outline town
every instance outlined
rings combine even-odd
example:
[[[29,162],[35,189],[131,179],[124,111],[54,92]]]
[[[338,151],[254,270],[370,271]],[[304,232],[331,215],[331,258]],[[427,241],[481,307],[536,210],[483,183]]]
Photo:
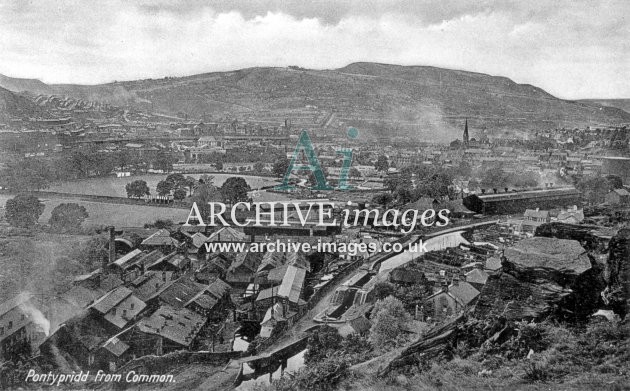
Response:
[[[52,118],[14,117],[1,126],[2,149],[3,249],[18,237],[59,234],[92,239],[81,248],[71,277],[46,287],[29,284],[17,278],[2,284],[4,301],[0,307],[1,359],[14,364],[3,369],[3,386],[28,385],[28,371],[33,365],[62,372],[94,371],[150,373],[158,365],[167,372],[184,363],[227,368],[217,381],[246,389],[295,357],[303,357],[311,333],[332,328],[344,338],[354,334],[362,343],[385,346],[424,337],[431,327],[453,326],[464,313],[486,318],[500,310],[507,319],[538,319],[569,307],[573,317],[588,316],[598,311],[608,318],[628,312],[622,288],[627,282],[627,263],[612,250],[615,242],[626,250],[629,243],[624,221],[630,214],[628,124],[539,131],[527,138],[491,137],[466,117],[461,123],[461,136],[448,144],[378,142],[349,137],[348,124],[311,107],[300,117],[286,117],[279,123],[232,119],[180,121],[170,117],[55,97],[30,96]],[[311,133],[316,151],[329,183],[339,182],[344,156],[335,154],[337,145],[352,149],[354,158],[349,174],[352,190],[313,190],[316,178],[309,172],[290,175],[295,189],[280,192],[274,188],[285,175],[296,141],[304,129]],[[383,334],[379,308],[383,301],[405,313],[397,335]],[[143,215],[127,217],[123,226],[106,214],[88,224],[93,209],[108,208],[115,215],[118,207],[150,208]],[[397,224],[380,224],[378,216],[390,207],[404,212],[401,223],[413,219],[411,229],[401,233]],[[358,212],[370,207],[377,215],[366,213],[364,224],[342,224],[342,210]],[[609,274],[586,291],[576,288],[578,282],[591,281],[596,264],[605,264]],[[231,204],[232,227],[214,210],[217,203]],[[437,212],[448,224],[429,224],[419,210]],[[243,251],[237,244],[262,244],[266,251]],[[549,286],[546,291],[521,276],[530,274]],[[340,217],[334,224],[320,224],[321,216]],[[51,259],[56,268],[67,268],[66,259]],[[292,208],[272,209],[276,200],[282,200]],[[290,243],[305,251],[288,251]],[[241,223],[255,216],[256,225]],[[241,207],[257,200],[256,208]],[[374,356],[368,348],[364,361]],[[211,215],[212,225],[202,222]],[[389,368],[403,358],[392,359]]]

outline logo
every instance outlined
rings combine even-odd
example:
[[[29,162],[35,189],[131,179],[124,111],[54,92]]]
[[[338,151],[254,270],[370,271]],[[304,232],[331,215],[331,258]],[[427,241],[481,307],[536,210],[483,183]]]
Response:
[[[352,149],[348,148],[337,149],[336,153],[343,156],[342,166],[340,172],[338,186],[333,188],[329,185],[314,148],[311,139],[306,130],[303,130],[294,151],[281,185],[274,187],[274,190],[285,191],[294,189],[296,187],[289,184],[290,175],[295,171],[302,172],[311,172],[315,180],[315,186],[311,187],[312,190],[348,190],[352,188],[348,183],[348,178],[350,169],[352,162]],[[350,128],[347,135],[351,138],[356,138],[359,132],[354,128]],[[300,164],[300,155],[304,156]]]

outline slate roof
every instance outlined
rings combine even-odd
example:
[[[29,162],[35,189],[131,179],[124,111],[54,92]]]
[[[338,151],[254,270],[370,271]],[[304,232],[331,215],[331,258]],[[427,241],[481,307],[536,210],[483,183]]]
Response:
[[[297,303],[300,298],[306,275],[306,270],[298,268],[293,266],[289,266],[280,286],[278,289],[278,296],[282,297],[286,297],[290,302]]]
[[[186,262],[191,262],[184,255],[180,254],[174,251],[156,260],[151,264],[147,266],[148,269],[153,270],[157,270],[161,268],[160,265],[164,265],[162,264],[166,263],[170,264],[178,268],[182,269]]]
[[[301,252],[286,252],[286,264],[298,267],[310,271],[311,267],[310,262],[306,258],[305,254]]]
[[[563,196],[579,196],[580,192],[574,188],[558,188],[556,189],[550,189],[534,190],[518,192],[514,192],[491,194],[476,194],[477,197],[485,202],[499,202],[509,200],[529,199],[544,198]]]
[[[148,271],[131,282],[130,287],[135,295],[140,299],[144,301],[147,301],[153,298],[157,295],[170,284],[173,283],[172,276],[173,278],[173,272],[169,271]]]
[[[187,307],[193,303],[197,304],[200,307],[207,310],[211,310],[218,303],[218,299],[209,294],[204,291],[199,293],[185,304],[185,307]]]
[[[262,271],[266,269],[271,269],[276,268],[282,265],[284,261],[284,254],[277,252],[268,252],[263,255],[261,263],[257,270],[258,272]]]
[[[70,303],[75,306],[79,308],[85,308],[94,301],[103,295],[103,292],[99,290],[89,289],[82,286],[74,286],[69,290],[65,292],[61,295],[65,301]]]
[[[193,246],[198,249],[204,246],[204,244],[207,240],[208,239],[205,235],[200,232],[198,232],[191,236]]]
[[[227,271],[229,268],[233,260],[232,260],[224,253],[215,253],[210,255],[207,261],[208,264],[212,264],[216,266],[223,271]],[[204,267],[203,266],[202,271],[206,268]]]
[[[120,302],[111,310],[105,314],[103,318],[120,329],[124,328],[127,324],[146,308],[146,304],[134,295],[130,295]]]
[[[129,345],[122,341],[116,337],[113,337],[107,341],[102,347],[111,353],[116,356],[119,357],[125,352],[129,349]]]
[[[465,274],[466,278],[466,282],[473,283],[481,284],[485,284],[489,276],[487,272],[478,269],[474,269],[469,272]]]
[[[283,279],[289,266],[290,265],[284,265],[277,268],[273,269],[268,272],[267,279],[270,282],[281,282]]]
[[[136,249],[132,251],[119,258],[111,264],[113,264],[122,268],[126,268],[128,264],[134,263],[137,259],[135,259],[143,254],[142,250],[138,249]]]
[[[494,256],[489,258],[486,260],[485,268],[488,270],[494,271],[499,269],[503,266],[501,264],[501,260],[498,256]]]
[[[66,321],[64,325],[69,335],[89,351],[91,351],[102,345],[108,338],[108,333],[103,324],[103,323],[86,314],[82,314]],[[61,345],[62,350],[65,345]]]
[[[218,278],[217,278],[207,286],[207,291],[218,299],[220,299],[229,292],[231,288],[229,284]]]
[[[133,293],[128,287],[121,286],[110,291],[95,301],[89,308],[93,309],[101,314],[105,314]]]
[[[164,256],[164,254],[159,250],[155,250],[139,258],[137,258],[133,264],[129,264],[127,267],[134,265],[140,265],[146,268],[147,267],[152,264],[156,261]]]
[[[448,288],[448,293],[452,296],[458,300],[465,306],[472,302],[480,293],[477,289],[476,289],[470,284],[466,282],[461,281],[456,285],[451,284]]]
[[[159,298],[164,302],[174,308],[179,308],[184,307],[187,303],[201,292],[206,290],[206,286],[195,282],[184,276],[179,279],[170,285],[160,293]]]
[[[145,246],[165,246],[170,245],[174,246],[178,246],[181,244],[177,240],[171,237],[169,231],[165,229],[160,229],[144,240],[140,243]]]
[[[259,259],[259,254],[247,252],[238,253],[235,260],[229,268],[228,271],[233,272],[239,267],[243,266],[253,273],[257,271],[257,267]]]
[[[361,334],[366,332],[370,330],[372,326],[372,324],[365,316],[361,316],[357,318],[349,321],[349,323],[353,330],[357,333]]]
[[[185,308],[175,308],[168,306],[161,306],[151,317],[141,320],[137,326],[141,332],[160,336],[179,345],[186,347],[190,346],[194,339],[199,333],[203,327],[206,321],[204,317],[192,311]]]
[[[524,217],[526,217],[538,219],[548,219],[549,217],[549,211],[545,210],[526,209],[525,214],[524,212]]]
[[[277,296],[278,288],[277,286],[273,286],[275,287],[271,287],[261,290],[258,294],[256,298],[256,301],[260,301],[271,298],[275,295]]]
[[[238,231],[231,227],[224,227],[213,233],[207,238],[206,242],[240,242],[245,240],[246,236],[243,232]]]

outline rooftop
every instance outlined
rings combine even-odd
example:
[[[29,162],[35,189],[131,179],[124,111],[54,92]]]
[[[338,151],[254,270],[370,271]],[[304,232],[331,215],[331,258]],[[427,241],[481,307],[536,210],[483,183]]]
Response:
[[[150,334],[158,335],[180,345],[188,347],[199,333],[206,322],[203,317],[185,308],[174,308],[166,305],[160,307],[151,317],[141,320],[138,324],[138,329],[142,332]]]

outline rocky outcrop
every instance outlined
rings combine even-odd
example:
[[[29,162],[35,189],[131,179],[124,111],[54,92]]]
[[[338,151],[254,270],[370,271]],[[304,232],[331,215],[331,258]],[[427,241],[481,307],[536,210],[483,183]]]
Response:
[[[557,308],[558,304],[572,293],[571,289],[564,288],[552,282],[540,283],[523,282],[506,272],[490,277],[483,289],[475,307],[474,316],[481,318],[489,316],[504,317],[509,320],[518,320],[526,318],[539,318],[552,313]]]
[[[623,317],[630,311],[630,229],[625,228],[619,231],[612,239],[609,246],[609,255],[606,273],[608,282],[607,292],[609,295],[608,301],[610,306],[619,314]]]
[[[599,293],[603,290],[605,285],[601,276],[601,271],[591,260],[585,249],[577,241],[542,237],[536,237],[518,242],[514,247],[506,249],[502,261],[503,273],[490,276],[482,291],[474,311],[476,317],[499,316],[510,320],[527,319],[538,319],[554,313],[572,317],[586,317],[600,304]]]
[[[518,242],[515,246],[506,249],[504,253],[505,258],[502,264],[504,271],[523,281],[544,283],[550,281],[562,286],[566,286],[572,283],[581,275],[591,268],[591,262],[585,249],[576,241],[542,237],[536,237]]]
[[[601,250],[606,248],[611,237],[614,233],[609,229],[604,227],[594,225],[576,224],[556,222],[541,224],[536,230],[536,237],[543,237],[576,240],[588,250]]]

